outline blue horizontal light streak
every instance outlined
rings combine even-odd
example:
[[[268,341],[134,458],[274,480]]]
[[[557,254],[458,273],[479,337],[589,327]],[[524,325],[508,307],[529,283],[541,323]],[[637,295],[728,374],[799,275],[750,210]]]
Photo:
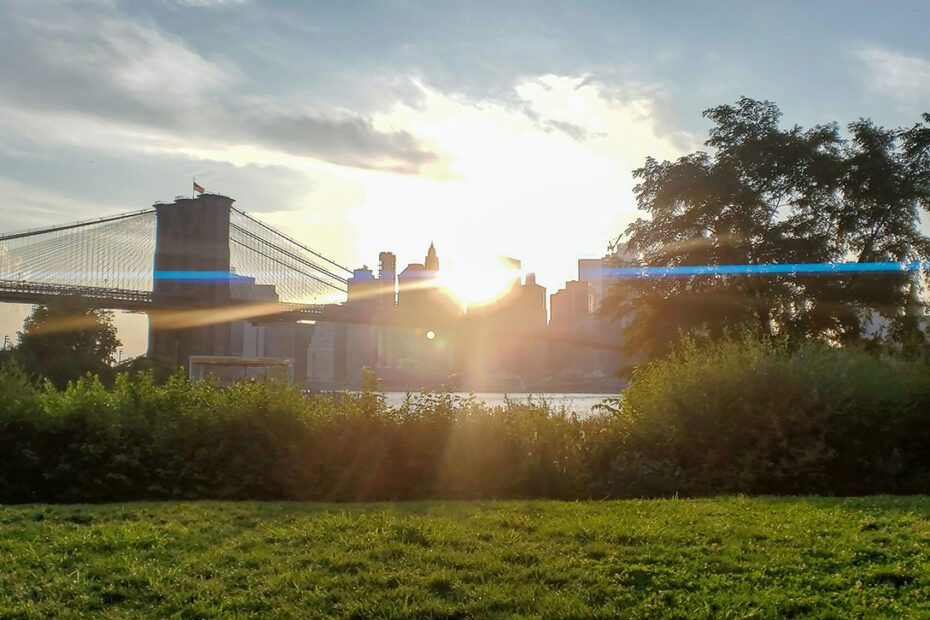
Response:
[[[186,281],[211,282],[226,282],[236,280],[251,280],[251,278],[226,271],[155,271],[153,274],[153,280]]]
[[[638,279],[710,276],[779,275],[833,275],[857,273],[898,273],[930,269],[930,262],[866,262],[862,263],[814,263],[735,265],[711,265],[660,267],[583,268],[580,274],[583,279]],[[280,275],[270,272],[247,276],[226,271],[153,271],[151,275],[141,272],[79,272],[65,271],[39,272],[27,270],[0,272],[0,279],[7,280],[57,279],[68,280],[138,278],[165,281],[185,281],[211,283],[237,281],[251,281],[256,277]],[[413,272],[417,276],[421,276],[419,272]]]
[[[868,263],[815,263],[736,265],[703,265],[695,266],[592,268],[581,270],[581,277],[585,279],[637,279],[732,275],[738,276],[749,275],[832,275],[856,273],[896,273],[914,271],[930,267],[930,263],[916,262],[872,262]]]

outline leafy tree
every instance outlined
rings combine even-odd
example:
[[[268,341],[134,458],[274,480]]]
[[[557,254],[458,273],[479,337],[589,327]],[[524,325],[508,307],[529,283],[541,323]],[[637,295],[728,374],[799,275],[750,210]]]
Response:
[[[618,266],[666,266],[903,261],[926,260],[930,254],[930,239],[919,231],[919,211],[930,209],[930,114],[910,129],[886,129],[862,119],[848,125],[849,137],[842,137],[837,123],[784,129],[779,126],[780,111],[772,102],[741,98],[735,106],[723,105],[703,112],[715,124],[705,144],[713,151],[692,153],[672,162],[649,159],[634,174],[640,181],[635,190],[638,208],[652,217],[633,222],[624,233],[632,259]],[[762,337],[778,334],[843,342],[862,340],[864,320],[876,313],[889,322],[889,338],[901,342],[924,337],[919,326],[927,304],[920,298],[921,274],[912,272],[887,274],[724,276],[620,280],[612,286],[604,305],[607,314],[634,317],[622,336],[625,353],[652,356],[662,353],[683,334],[715,340],[730,329],[748,330]]]
[[[63,297],[44,304],[36,305],[31,315],[25,320],[23,330],[18,333],[19,343],[14,355],[27,371],[50,380],[57,387],[62,388],[70,381],[89,373],[108,377],[117,351],[122,343],[118,340],[112,312],[91,307],[78,297]]]

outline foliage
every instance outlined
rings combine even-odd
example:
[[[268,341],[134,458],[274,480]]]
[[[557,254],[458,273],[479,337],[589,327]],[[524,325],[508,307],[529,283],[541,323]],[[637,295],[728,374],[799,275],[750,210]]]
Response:
[[[31,315],[25,320],[23,330],[18,333],[19,343],[12,354],[26,371],[47,379],[59,388],[88,373],[106,377],[111,374],[111,367],[121,344],[118,339],[112,312],[91,307],[78,296],[58,298],[35,306]]]
[[[162,384],[169,380],[170,377],[178,371],[178,367],[171,361],[161,358],[150,356],[148,354],[125,359],[114,367],[115,374],[126,373],[133,375],[147,372],[151,374],[156,384]]]
[[[110,389],[95,377],[81,378],[60,391],[47,383],[41,391],[20,380],[22,373],[14,368],[0,368],[0,384],[15,385],[23,395],[18,405],[8,399],[0,411],[0,503],[35,501],[106,501],[151,498],[276,498],[353,500],[437,497],[574,497],[578,492],[583,466],[575,443],[582,424],[544,405],[510,402],[506,408],[487,408],[473,401],[444,394],[411,395],[399,409],[388,408],[378,390],[305,397],[294,387],[260,383],[243,383],[219,390],[208,382],[190,382],[179,372],[163,385],[155,385],[150,374],[119,375]]]
[[[120,501],[142,499],[284,499],[355,501],[442,498],[466,499],[626,497],[731,493],[823,493],[926,492],[930,486],[930,371],[927,362],[816,344],[760,343],[745,339],[720,343],[704,350],[691,343],[676,354],[640,370],[620,400],[607,404],[601,413],[581,418],[540,401],[508,401],[503,407],[487,407],[474,399],[434,393],[412,394],[397,408],[388,407],[373,378],[366,391],[304,397],[295,387],[247,382],[220,390],[208,382],[190,382],[180,373],[158,386],[149,374],[118,376],[110,388],[94,377],[81,378],[60,391],[50,384],[36,388],[16,366],[0,366],[0,503]]]
[[[622,399],[607,406],[616,418],[607,444],[600,452],[599,470],[609,472],[594,483],[602,494],[615,496],[672,494],[695,495],[723,492],[861,494],[881,492],[927,492],[930,487],[930,365],[923,361],[877,356],[855,348],[835,348],[812,342],[792,346],[788,339],[760,342],[746,336],[701,347],[690,341],[672,355],[638,371]]]
[[[849,139],[842,138],[836,123],[806,129],[779,127],[780,110],[772,103],[743,98],[734,106],[718,106],[703,113],[715,124],[706,143],[713,153],[696,152],[669,163],[649,159],[634,174],[641,180],[635,189],[638,207],[650,216],[632,223],[626,231],[630,256],[624,266],[756,265],[837,262],[926,261],[930,255],[930,240],[919,230],[919,211],[930,211],[930,114],[912,128],[887,130],[863,119],[848,125]],[[622,339],[628,353],[654,357],[668,351],[682,333],[716,340],[729,329],[748,328],[761,337],[779,334],[855,343],[863,338],[863,321],[876,312],[889,323],[888,338],[903,344],[926,339],[919,326],[926,305],[920,298],[920,273],[896,273],[817,276],[797,274],[621,280],[612,287],[604,306],[606,313],[635,317]]]
[[[927,537],[930,502],[926,497],[879,497],[856,499],[734,497],[709,500],[634,500],[603,502],[412,503],[347,505],[206,502],[77,506],[0,507],[0,543],[4,564],[0,577],[0,616],[7,618],[63,617],[474,618],[517,617],[584,618],[639,618],[926,617],[930,610],[930,544]]]

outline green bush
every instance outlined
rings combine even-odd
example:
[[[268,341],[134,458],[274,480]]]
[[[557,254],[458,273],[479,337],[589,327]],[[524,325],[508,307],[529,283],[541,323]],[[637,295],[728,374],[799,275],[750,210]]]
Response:
[[[436,497],[576,497],[583,492],[583,467],[577,442],[579,421],[544,404],[512,403],[502,408],[488,408],[470,399],[444,394],[412,394],[402,406],[391,410],[377,390],[305,398],[295,387],[246,382],[224,389],[176,375],[157,386],[149,374],[119,375],[110,389],[93,376],[78,380],[59,391],[48,383],[37,389],[17,367],[0,369],[0,384],[6,396],[0,406],[0,503],[44,501],[87,502],[177,498],[379,500]]]
[[[930,487],[930,370],[927,363],[811,344],[799,346],[738,340],[703,348],[687,343],[677,353],[638,371],[622,398],[607,402],[600,413],[580,418],[542,402],[509,401],[499,408],[448,394],[412,394],[397,408],[388,407],[373,376],[362,392],[305,397],[294,387],[248,382],[224,389],[176,375],[157,385],[150,374],[119,375],[110,387],[89,376],[58,390],[48,383],[36,387],[17,366],[0,364],[0,502],[88,502],[182,498],[331,500],[350,501],[431,498],[570,498],[755,493],[862,494],[880,492],[926,492]]]
[[[859,494],[882,492],[927,492],[930,479],[930,370],[926,362],[874,355],[855,348],[835,348],[812,342],[791,348],[787,341],[764,342],[738,338],[702,348],[687,342],[678,352],[639,371],[621,399],[605,407],[614,417],[607,439],[591,454],[600,472],[595,488],[606,495],[708,494],[725,492]]]

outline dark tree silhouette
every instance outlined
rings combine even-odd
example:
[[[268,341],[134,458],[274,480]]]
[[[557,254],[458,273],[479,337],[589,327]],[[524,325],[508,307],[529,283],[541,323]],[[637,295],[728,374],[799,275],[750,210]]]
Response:
[[[19,343],[13,355],[29,373],[48,379],[59,388],[64,387],[67,383],[88,373],[100,375],[106,378],[111,372],[116,353],[121,344],[118,339],[111,312],[90,307],[78,297],[63,297],[44,304],[36,305],[31,315],[25,320],[23,330],[18,333]]]
[[[662,163],[650,158],[634,174],[640,181],[635,189],[638,208],[652,217],[635,221],[624,233],[631,255],[638,257],[625,266],[685,266],[692,265],[904,261],[926,260],[930,254],[930,239],[919,231],[919,211],[930,209],[930,114],[910,129],[885,129],[863,119],[848,125],[849,137],[841,136],[837,123],[784,129],[779,126],[780,111],[773,103],[742,98],[735,104],[708,109],[703,115],[715,123],[705,144],[712,149]],[[919,328],[927,304],[920,298],[921,273],[905,272],[889,274],[728,276],[622,280],[612,286],[603,307],[608,314],[634,317],[622,336],[626,353],[653,356],[663,353],[683,335],[713,339],[732,329],[748,329],[763,337],[776,334],[850,342],[863,338],[863,323],[876,313],[888,320],[888,338],[900,342],[923,338]]]

